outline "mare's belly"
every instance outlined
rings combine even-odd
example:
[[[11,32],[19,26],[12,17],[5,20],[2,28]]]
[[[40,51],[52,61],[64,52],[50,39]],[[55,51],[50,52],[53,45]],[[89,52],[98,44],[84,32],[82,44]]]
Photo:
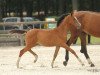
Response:
[[[86,33],[96,37],[99,37],[100,39],[100,29],[92,28],[84,30]]]

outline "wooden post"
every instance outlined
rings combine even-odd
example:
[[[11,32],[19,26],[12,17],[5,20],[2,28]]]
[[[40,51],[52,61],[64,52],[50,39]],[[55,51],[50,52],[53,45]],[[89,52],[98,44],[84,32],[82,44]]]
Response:
[[[24,38],[23,34],[20,34],[19,38],[20,40],[20,45],[23,46],[24,46]]]
[[[19,27],[20,30],[23,30],[23,25],[22,23]]]
[[[74,10],[78,10],[78,1],[76,0],[72,0],[73,11]]]

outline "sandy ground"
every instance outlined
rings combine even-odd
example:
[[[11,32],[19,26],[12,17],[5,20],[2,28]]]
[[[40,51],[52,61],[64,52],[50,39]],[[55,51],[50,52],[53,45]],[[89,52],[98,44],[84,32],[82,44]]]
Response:
[[[76,46],[78,45],[74,46],[71,46],[71,48],[75,50],[79,57],[81,58],[85,65],[86,66],[82,67],[75,57],[70,53],[70,58],[67,66],[65,68],[62,63],[63,63],[64,59],[65,51],[65,49],[61,48],[55,61],[55,65],[54,63],[55,68],[51,68],[51,63],[53,56],[55,47],[46,47],[38,46],[34,48],[32,48],[33,51],[37,53],[39,57],[37,62],[35,63],[33,63],[34,59],[33,55],[32,55],[28,52],[25,53],[22,58],[20,63],[20,67],[22,67],[22,69],[20,69],[16,68],[16,63],[19,53],[19,51],[25,46],[11,47],[0,47],[0,75],[66,75],[64,74],[69,75],[100,75],[100,45],[90,45],[86,46],[88,47],[88,52],[90,56],[92,61],[95,65],[95,67],[90,67],[85,58],[83,54],[80,53],[80,46]]]

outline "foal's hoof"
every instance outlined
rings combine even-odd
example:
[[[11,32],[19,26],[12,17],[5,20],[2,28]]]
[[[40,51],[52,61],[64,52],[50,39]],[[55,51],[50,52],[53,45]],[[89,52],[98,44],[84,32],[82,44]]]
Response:
[[[58,68],[58,66],[52,66],[52,68]]]
[[[93,64],[91,64],[90,67],[95,67],[95,65]]]
[[[38,58],[38,55],[36,55],[35,58],[34,62],[35,64]]]
[[[51,67],[54,68],[53,64],[51,64]]]
[[[82,64],[82,66],[85,66],[85,64]]]
[[[67,62],[65,60],[63,63],[64,66],[67,66]]]

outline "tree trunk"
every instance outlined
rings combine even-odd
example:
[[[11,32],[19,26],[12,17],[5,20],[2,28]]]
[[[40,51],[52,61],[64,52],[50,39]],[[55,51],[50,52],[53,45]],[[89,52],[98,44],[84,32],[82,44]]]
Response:
[[[76,0],[72,0],[72,6],[73,10],[78,10],[78,1]]]

